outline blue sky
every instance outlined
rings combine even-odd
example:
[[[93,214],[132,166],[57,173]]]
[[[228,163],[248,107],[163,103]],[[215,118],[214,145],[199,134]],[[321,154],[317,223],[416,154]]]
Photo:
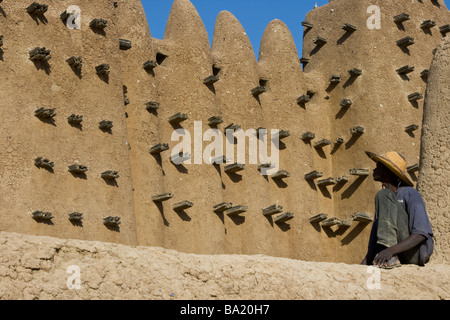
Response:
[[[266,27],[271,20],[278,19],[284,22],[288,27],[291,32],[296,44],[299,54],[301,54],[303,31],[301,24],[305,19],[306,14],[316,5],[321,6],[328,3],[328,0],[222,0],[191,0],[203,21],[211,41],[213,36],[215,21],[219,12],[225,10],[230,12],[239,20],[246,32],[252,44],[256,57],[258,57],[260,42]],[[173,1],[174,0],[140,0],[143,4],[149,24],[151,34],[155,38],[162,39],[164,35],[165,27]],[[444,0],[448,8],[450,4],[450,0]]]

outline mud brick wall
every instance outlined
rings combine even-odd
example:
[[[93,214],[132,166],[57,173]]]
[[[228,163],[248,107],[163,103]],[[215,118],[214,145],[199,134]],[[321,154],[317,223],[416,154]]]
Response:
[[[163,40],[152,38],[141,2],[136,0],[100,1],[79,1],[81,24],[77,29],[68,28],[61,16],[72,3],[68,1],[40,1],[47,7],[44,13],[26,11],[31,2],[4,0],[0,5],[0,33],[2,40],[0,63],[2,98],[0,109],[3,122],[0,133],[2,207],[0,212],[0,230],[11,232],[159,247],[200,254],[261,254],[307,260],[358,263],[365,254],[371,222],[352,219],[354,213],[373,215],[373,197],[380,186],[372,181],[370,173],[374,165],[364,154],[365,149],[381,153],[394,149],[406,156],[413,180],[417,182],[420,151],[424,95],[434,50],[445,34],[450,15],[442,1],[363,1],[335,0],[308,13],[304,23],[304,48],[296,48],[290,32],[282,21],[273,20],[264,31],[258,60],[242,26],[232,13],[224,11],[218,15],[211,46],[201,18],[189,0],[174,0]],[[259,174],[260,162],[250,165],[248,154],[242,171],[234,173],[226,172],[226,167],[236,162],[214,165],[193,163],[211,143],[204,140],[200,149],[194,149],[194,132],[216,128],[221,134],[232,123],[243,130],[263,128],[289,131],[280,143],[278,167],[286,177],[279,179]],[[173,164],[170,151],[180,143],[171,139],[175,129],[191,134],[192,148],[182,151],[190,154],[192,163]],[[380,10],[381,29],[369,29],[367,7],[377,5]],[[235,216],[230,211],[214,212],[214,206],[223,203],[242,211]],[[293,219],[278,224],[277,217],[284,213],[292,213]],[[52,219],[32,219],[35,212],[51,213]],[[81,69],[67,61],[70,57],[82,57]],[[35,56],[44,60],[31,61],[30,50],[46,47]],[[67,121],[71,115],[84,117],[80,124]],[[82,213],[82,221],[68,220],[71,213]],[[35,162],[38,157],[54,165],[46,168]],[[112,128],[99,129],[101,121],[112,121]],[[212,116],[223,120],[215,127],[208,124]],[[263,209],[276,208],[274,215],[263,215]],[[35,116],[40,107],[49,118]],[[310,180],[304,176],[315,171],[320,174]],[[169,122],[178,112],[182,122]],[[423,27],[426,20],[434,20],[435,26]],[[109,178],[101,175],[108,171],[119,176]],[[83,172],[68,172],[72,165]],[[186,203],[185,209],[173,209]],[[160,143],[163,149],[153,152]]]
[[[50,236],[87,239],[136,244],[136,226],[134,212],[130,158],[126,143],[128,139],[122,89],[122,73],[118,42],[120,32],[115,22],[117,14],[111,1],[81,1],[82,24],[80,29],[68,29],[60,16],[70,5],[69,1],[41,1],[49,7],[43,15],[29,14],[26,9],[33,1],[3,1],[0,6],[3,13],[0,17],[0,29],[3,36],[3,43],[0,63],[2,98],[0,110],[2,116],[1,137],[1,185],[2,201],[0,219],[1,229]],[[47,61],[31,61],[29,51],[37,47],[49,49],[51,58]],[[103,219],[110,216],[119,216],[121,220],[120,229],[105,227]],[[54,219],[37,222],[31,216],[34,211],[50,212]],[[109,25],[103,30],[90,28],[89,23],[95,19],[106,19]],[[40,118],[34,115],[38,108],[54,109],[54,117]],[[65,61],[73,56],[82,58],[82,70],[74,69]],[[35,159],[40,157],[54,163],[52,167],[47,168],[35,166]],[[109,74],[105,76],[98,75],[95,67],[102,64],[109,64]],[[120,177],[114,180],[102,178],[101,173],[111,170],[117,171]],[[75,164],[86,166],[88,172],[70,173],[68,167]],[[81,222],[71,222],[68,215],[75,212],[84,214]],[[68,119],[72,114],[82,116],[84,120],[79,124],[70,124]],[[103,130],[98,127],[102,120],[112,121],[113,128]]]

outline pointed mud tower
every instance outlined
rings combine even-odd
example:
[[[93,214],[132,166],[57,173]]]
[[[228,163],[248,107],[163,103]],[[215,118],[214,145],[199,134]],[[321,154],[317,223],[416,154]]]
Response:
[[[279,181],[268,179],[269,195],[264,201],[265,205],[276,202],[295,213],[295,218],[289,222],[289,228],[283,225],[279,226],[270,220],[271,230],[266,230],[266,234],[271,234],[273,251],[281,255],[295,255],[301,259],[316,259],[320,260],[329,248],[334,256],[334,246],[330,245],[327,237],[313,229],[310,224],[305,222],[310,212],[329,212],[332,208],[330,199],[321,196],[314,185],[303,178],[306,170],[311,171],[315,169],[328,170],[328,165],[320,163],[320,157],[311,145],[300,139],[303,133],[308,130],[327,136],[329,131],[320,114],[323,112],[317,102],[317,96],[311,98],[305,110],[297,102],[298,97],[304,92],[313,92],[320,84],[316,83],[314,77],[310,77],[302,72],[297,50],[291,34],[286,25],[280,20],[273,20],[267,27],[262,38],[259,56],[259,63],[261,75],[267,80],[267,92],[261,96],[261,106],[265,121],[264,126],[268,128],[289,130],[290,136],[280,141],[279,154],[279,168],[286,168],[290,173],[292,178]],[[311,248],[308,252],[304,251],[305,246]],[[322,243],[322,239],[327,243]]]
[[[143,245],[151,243],[157,246],[164,246],[164,228],[161,228],[161,217],[155,205],[151,200],[151,195],[165,193],[163,182],[163,171],[149,151],[151,147],[161,142],[160,126],[166,122],[158,116],[158,108],[150,108],[149,106],[160,106],[157,85],[157,75],[160,67],[157,63],[157,51],[152,40],[144,10],[139,0],[118,1],[118,7],[114,9],[117,15],[120,33],[117,38],[116,48],[121,60],[121,71],[123,77],[121,91],[123,97],[128,99],[126,104],[122,102],[122,113],[126,115],[127,131],[127,140],[123,142],[127,144],[132,171],[134,204],[138,243]],[[127,50],[120,50],[119,38],[131,40],[132,47]],[[133,26],[131,29],[129,14],[133,15]],[[148,65],[154,65],[154,68],[149,68]]]
[[[450,218],[448,209],[450,204],[450,145],[449,141],[450,133],[449,123],[450,119],[450,37],[448,36],[439,45],[431,67],[425,99],[422,139],[418,189],[424,197],[435,237],[435,256],[432,260],[448,263],[450,255]]]
[[[203,82],[213,71],[213,64],[207,32],[194,6],[187,0],[175,0],[172,6],[163,40],[153,40],[158,65],[154,70],[160,108],[148,116],[158,121],[158,127],[151,130],[155,133],[154,141],[147,147],[160,143],[169,143],[170,150],[157,156],[148,155],[145,166],[151,165],[161,171],[159,182],[152,185],[142,179],[144,187],[151,192],[142,194],[142,200],[148,203],[138,215],[142,221],[142,243],[146,245],[155,245],[146,228],[149,223],[155,227],[151,233],[163,234],[162,246],[187,252],[206,253],[211,254],[217,252],[217,248],[223,248],[223,226],[212,211],[213,205],[221,201],[221,186],[220,177],[214,167],[205,163],[202,152],[205,146],[202,146],[203,132],[208,129],[208,118],[218,114],[215,93]],[[175,195],[173,199],[156,204],[145,199],[145,194],[156,194],[169,192]],[[173,210],[173,205],[186,199],[196,205],[188,210]],[[168,120],[178,114],[182,115],[182,122]],[[183,164],[172,161],[182,153]],[[138,167],[145,164],[137,163]],[[161,56],[166,58],[161,62]]]
[[[257,164],[250,163],[250,145],[257,142],[256,132],[248,135],[243,143],[242,139],[249,129],[256,129],[265,125],[260,102],[265,93],[257,95],[252,94],[252,90],[263,86],[260,82],[260,75],[254,51],[243,27],[233,14],[223,11],[217,16],[212,44],[212,53],[215,66],[220,69],[218,76],[220,80],[215,85],[215,94],[220,113],[224,122],[224,129],[229,124],[233,123],[239,126],[231,127],[236,129],[234,136],[224,137],[224,143],[234,154],[234,159],[229,159],[231,164],[242,160],[238,159],[238,145],[245,145],[245,169],[236,173],[224,173],[224,165],[216,167],[222,184],[222,200],[236,205],[241,204],[248,207],[248,211],[240,215],[228,215],[215,217],[223,219],[223,227],[226,232],[226,252],[253,252],[258,246],[263,253],[270,251],[271,239],[263,236],[266,232],[260,232],[265,228],[264,221],[259,219],[260,208],[264,207],[263,199],[268,197],[266,180],[259,173]],[[231,158],[230,154],[226,157]],[[234,144],[235,140],[238,144]]]

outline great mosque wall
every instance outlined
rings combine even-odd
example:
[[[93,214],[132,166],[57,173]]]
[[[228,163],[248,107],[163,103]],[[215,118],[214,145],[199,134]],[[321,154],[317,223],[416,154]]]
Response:
[[[0,5],[0,85],[2,92],[0,142],[0,228],[1,232],[171,249],[190,254],[215,255],[220,254],[263,255],[308,261],[360,263],[366,251],[374,208],[374,196],[381,186],[370,177],[375,164],[364,154],[366,150],[382,153],[395,149],[406,157],[409,173],[426,200],[436,239],[435,261],[448,262],[449,252],[448,179],[449,165],[449,55],[450,13],[442,0],[336,0],[310,11],[300,27],[304,29],[304,48],[296,48],[290,32],[282,21],[274,20],[267,27],[262,38],[258,60],[240,22],[229,11],[218,14],[211,46],[202,20],[189,0],[174,0],[163,40],[152,38],[141,2],[137,0],[80,0],[76,3],[81,11],[79,28],[68,28],[67,21],[75,17],[67,10],[72,1],[42,0],[37,3],[21,0],[2,0]],[[212,128],[222,133],[228,128],[280,130],[278,176],[261,175],[263,164],[239,164],[235,158],[224,164],[174,164],[170,151],[180,142],[171,140],[176,129],[205,131]],[[373,6],[379,9],[381,28],[368,28]],[[212,143],[204,140],[201,151]]]

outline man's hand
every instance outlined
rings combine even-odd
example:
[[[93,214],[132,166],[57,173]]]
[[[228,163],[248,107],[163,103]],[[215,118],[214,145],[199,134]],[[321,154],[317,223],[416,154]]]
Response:
[[[394,255],[394,254],[391,249],[392,248],[388,248],[378,253],[375,257],[373,261],[373,264],[379,267],[385,266]]]
[[[426,240],[425,236],[418,234],[412,234],[403,241],[397,244],[378,253],[373,260],[373,264],[379,267],[385,266],[393,256],[396,256],[401,253],[411,249],[415,247],[421,243]]]

